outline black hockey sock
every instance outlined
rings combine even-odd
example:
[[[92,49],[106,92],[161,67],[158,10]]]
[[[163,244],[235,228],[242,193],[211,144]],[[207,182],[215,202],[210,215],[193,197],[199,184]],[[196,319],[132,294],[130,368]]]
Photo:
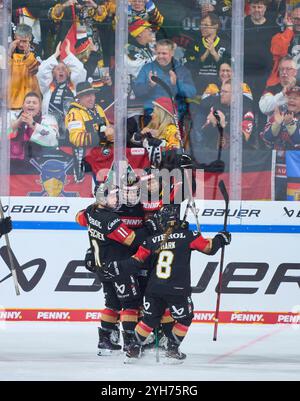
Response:
[[[161,320],[161,328],[164,335],[168,337],[170,336],[174,325],[174,320],[171,315],[170,311],[167,308]]]

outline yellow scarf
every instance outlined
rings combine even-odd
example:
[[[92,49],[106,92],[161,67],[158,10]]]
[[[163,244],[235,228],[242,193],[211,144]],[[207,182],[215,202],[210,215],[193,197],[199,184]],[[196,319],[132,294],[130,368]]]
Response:
[[[207,49],[209,47],[206,39],[203,37],[202,40],[203,46]],[[215,48],[217,46],[220,41],[220,38],[218,37],[217,36],[213,44]]]

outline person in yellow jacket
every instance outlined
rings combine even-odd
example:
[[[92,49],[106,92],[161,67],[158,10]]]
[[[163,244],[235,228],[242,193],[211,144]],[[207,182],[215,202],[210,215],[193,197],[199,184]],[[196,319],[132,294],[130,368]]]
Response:
[[[32,39],[32,30],[30,26],[23,24],[19,24],[16,29],[15,34],[15,40],[11,43],[8,51],[9,57],[10,72],[9,91],[9,108],[13,110],[21,110],[26,94],[30,92],[34,92],[40,94],[39,86],[36,74],[38,72],[39,62],[36,58],[34,52],[32,51],[30,43]]]
[[[77,84],[76,89],[76,101],[71,103],[65,120],[65,124],[69,134],[69,141],[73,147],[74,169],[74,177],[76,182],[80,182],[84,180],[83,159],[86,153],[86,149],[92,147],[100,146],[114,141],[114,128],[110,125],[108,120],[105,115],[104,111],[96,102],[96,90],[88,81]]]

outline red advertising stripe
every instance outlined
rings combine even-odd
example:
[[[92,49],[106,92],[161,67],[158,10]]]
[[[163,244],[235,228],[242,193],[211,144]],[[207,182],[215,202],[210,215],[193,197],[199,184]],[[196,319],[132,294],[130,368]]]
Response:
[[[101,310],[88,310],[66,309],[10,309],[0,309],[0,321],[15,322],[93,322],[99,321],[101,316]],[[227,324],[256,324],[267,325],[285,324],[300,325],[300,312],[296,313],[288,312],[245,312],[225,311],[220,313],[220,323]],[[194,311],[193,323],[214,323],[214,311]]]

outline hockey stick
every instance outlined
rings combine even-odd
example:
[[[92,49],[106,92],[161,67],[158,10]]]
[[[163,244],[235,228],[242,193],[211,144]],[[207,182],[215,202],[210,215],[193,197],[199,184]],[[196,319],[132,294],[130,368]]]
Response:
[[[221,158],[223,146],[222,146],[224,135],[224,130],[222,126],[221,127],[221,122],[220,117],[217,111],[215,110],[213,113],[214,117],[216,118],[218,131],[219,131],[219,140],[217,162],[221,161]],[[212,200],[216,199],[217,187],[218,177],[218,173],[214,173],[216,174],[215,179],[214,190]],[[219,184],[220,185],[221,181]]]
[[[19,296],[20,294],[19,285],[16,271],[13,259],[12,252],[10,244],[10,242],[8,234],[4,234],[7,250],[9,258],[11,272],[14,283],[16,295]],[[0,215],[1,219],[4,219],[4,215],[2,203],[0,197]]]
[[[177,112],[175,106],[175,100],[173,96],[172,92],[168,84],[166,84],[163,80],[156,76],[152,74],[151,80],[163,88],[172,102],[173,116],[178,136],[180,143],[182,153],[184,149],[183,142],[181,136],[178,117]],[[195,201],[193,195],[192,183],[190,182],[188,174],[186,174],[186,170],[184,170],[184,174],[186,178],[188,184],[189,194],[189,200],[185,211],[184,220],[182,221],[186,221],[188,210],[191,209],[194,215],[196,220],[197,230],[200,234],[200,225],[197,211]]]
[[[215,316],[214,321],[215,321],[214,330],[213,341],[217,341],[218,325],[219,321],[220,305],[221,300],[222,284],[223,274],[224,262],[225,250],[225,246],[222,247],[220,263],[219,278],[217,289],[217,299]],[[224,225],[223,230],[226,231],[227,229],[227,223],[229,211],[229,196],[225,185],[223,180],[222,179],[219,183],[219,187],[220,191],[221,192],[225,202],[225,208]]]
[[[159,343],[158,328],[156,328],[155,331],[155,346],[156,350],[155,354],[156,358],[156,362],[158,363],[160,362],[159,349]]]

